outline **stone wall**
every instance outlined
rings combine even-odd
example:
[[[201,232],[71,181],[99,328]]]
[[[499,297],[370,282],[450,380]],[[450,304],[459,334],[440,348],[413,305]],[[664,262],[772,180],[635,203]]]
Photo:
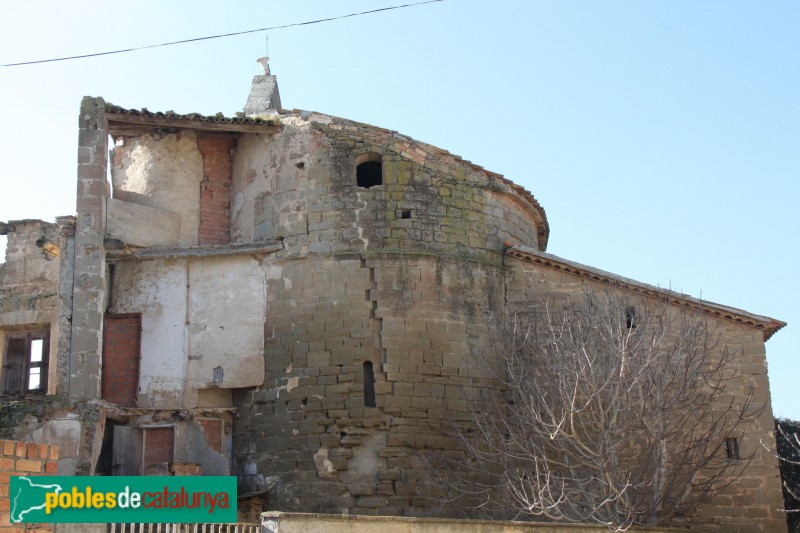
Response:
[[[117,137],[113,178],[115,199],[172,213],[180,218],[179,242],[163,239],[179,249],[116,255],[110,305],[113,313],[141,313],[143,333],[138,402],[154,411],[129,423],[139,428],[173,426],[175,458],[224,469],[224,450],[232,445],[233,472],[240,477],[240,493],[272,509],[373,514],[460,514],[461,508],[438,508],[440,492],[421,457],[427,450],[458,455],[457,446],[440,431],[449,417],[466,418],[465,390],[495,386],[471,359],[491,349],[487,318],[519,305],[603,287],[573,274],[548,270],[505,257],[507,242],[543,252],[550,231],[542,208],[528,192],[503,177],[439,149],[387,130],[315,113],[297,112],[282,116],[280,126],[218,135],[184,120],[179,128],[146,132],[128,129]],[[709,527],[747,531],[781,531],[772,501],[777,470],[762,453],[738,484],[731,487],[706,514]],[[725,335],[743,351],[741,393],[753,384],[758,402],[768,402],[762,333],[756,326],[722,322]],[[380,183],[366,188],[357,184],[357,165],[364,159],[381,164]],[[759,436],[768,436],[768,407],[743,439],[743,451],[751,451]],[[277,244],[270,252],[236,251],[260,242]],[[754,503],[744,504],[751,487],[765,491]],[[237,409],[232,419],[219,415],[230,404]],[[204,443],[195,450],[190,446],[196,436]],[[205,422],[204,407],[214,411]]]
[[[58,333],[56,315],[58,300],[58,285],[62,239],[60,225],[37,220],[10,221],[1,228],[8,237],[5,262],[0,264],[0,357],[6,349],[6,335],[40,331],[49,332],[49,361],[48,390],[55,393],[57,380],[57,357]],[[4,386],[4,370],[0,364],[0,395]]]
[[[264,387],[237,393],[238,421],[234,436],[234,456],[244,493],[272,490],[268,503],[272,508],[298,509],[367,514],[424,514],[439,506],[418,451],[455,449],[455,444],[441,435],[440,428],[447,418],[444,403],[464,409],[461,387],[482,382],[468,362],[471,351],[486,348],[484,316],[500,303],[502,277],[497,268],[488,265],[459,263],[432,256],[388,254],[364,260],[345,256],[323,260],[309,258],[278,261],[270,267],[266,355],[267,371]],[[364,362],[374,365],[375,408],[365,405]]]
[[[106,229],[106,209],[109,193],[106,179],[108,139],[103,100],[86,97],[82,100],[79,125],[77,215],[74,243],[74,263],[71,305],[71,332],[63,332],[70,337],[68,395],[77,400],[98,398],[100,394],[100,383],[102,336],[102,319],[106,305],[106,267],[104,241]]]
[[[5,262],[0,264],[0,284],[4,291],[9,291],[10,287],[23,285],[28,286],[44,286],[52,289],[58,278],[58,246],[60,242],[59,225],[38,220],[9,221],[5,226],[3,232],[7,237],[7,244],[5,254]],[[46,249],[51,253],[46,253]]]
[[[281,237],[288,252],[295,255],[367,250],[430,252],[445,255],[497,262],[505,239],[535,247],[544,246],[547,227],[537,203],[522,188],[514,188],[498,175],[484,171],[448,154],[381,129],[336,119],[313,117],[306,119],[293,117],[285,120],[285,131],[279,135],[246,134],[240,138],[233,165],[232,208],[232,234],[234,243]],[[382,160],[383,184],[368,188],[359,187],[356,182],[357,159],[368,154]]]
[[[723,491],[698,510],[693,522],[709,531],[765,532],[770,531],[780,532],[786,529],[785,517],[779,510],[782,506],[781,484],[777,461],[760,443],[773,441],[774,424],[769,389],[763,333],[753,328],[702,314],[701,319],[708,320],[713,336],[718,337],[722,346],[734,354],[733,362],[737,379],[727,384],[727,393],[741,402],[752,394],[752,407],[748,412],[757,413],[757,418],[738,427],[735,436],[739,441],[739,453],[742,458],[753,457],[746,469]],[[557,305],[569,298],[580,300],[587,293],[599,294],[610,291],[635,299],[643,297],[637,293],[590,279],[572,272],[509,258],[506,291],[510,311],[541,310],[544,304]]]

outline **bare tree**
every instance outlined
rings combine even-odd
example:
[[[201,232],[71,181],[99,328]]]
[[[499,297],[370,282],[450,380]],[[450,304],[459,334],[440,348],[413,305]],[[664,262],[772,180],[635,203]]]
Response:
[[[532,311],[497,321],[492,350],[479,356],[477,366],[495,387],[476,387],[466,393],[467,412],[453,412],[449,433],[466,453],[437,456],[438,478],[449,486],[451,497],[494,514],[515,518],[604,523],[621,531],[634,524],[669,525],[675,518],[690,515],[697,505],[727,486],[746,467],[749,457],[738,457],[738,427],[762,413],[750,403],[752,395],[734,396],[732,383],[741,391],[732,359],[736,354],[724,344],[700,312],[675,305],[667,299],[631,301],[614,293],[587,294],[559,303],[544,303]]]
[[[784,501],[784,507],[783,511],[787,513],[787,522],[790,532],[800,531],[800,422],[784,418],[775,420],[775,450],[762,441],[762,446],[776,457],[779,462]]]

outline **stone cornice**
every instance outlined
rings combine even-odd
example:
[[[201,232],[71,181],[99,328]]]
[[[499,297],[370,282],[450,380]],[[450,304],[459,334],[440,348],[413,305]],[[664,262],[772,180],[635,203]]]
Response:
[[[586,279],[654,298],[662,298],[667,297],[676,305],[693,309],[698,309],[707,315],[731,321],[758,329],[763,332],[765,341],[787,324],[785,322],[769,317],[753,314],[746,311],[699,299],[680,293],[627,278],[589,266],[567,260],[554,255],[523,246],[508,244],[505,255],[554,270],[571,274]]]

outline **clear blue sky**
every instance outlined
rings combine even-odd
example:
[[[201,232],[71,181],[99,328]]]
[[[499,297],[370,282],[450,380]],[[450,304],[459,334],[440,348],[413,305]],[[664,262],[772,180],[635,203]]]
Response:
[[[800,292],[796,280],[800,175],[800,3],[793,0],[761,2],[727,0],[519,1],[444,0],[440,3],[270,32],[271,69],[278,77],[284,107],[315,110],[389,128],[446,149],[504,175],[531,190],[547,211],[551,227],[548,252],[626,276],[791,323],[766,344],[775,414],[799,419]],[[263,33],[77,61],[0,69],[0,98],[2,102],[0,220],[53,217],[74,212],[77,112],[82,95],[101,96],[120,106],[166,111],[232,114],[242,108],[266,44]],[[75,55],[305,21],[394,5],[394,1],[139,1],[123,3],[32,1],[0,3],[0,63]]]

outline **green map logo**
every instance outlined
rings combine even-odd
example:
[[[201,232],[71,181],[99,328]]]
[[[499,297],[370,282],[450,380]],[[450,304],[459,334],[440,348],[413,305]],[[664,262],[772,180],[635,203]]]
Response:
[[[236,478],[232,476],[186,476],[176,477],[154,476],[148,477],[130,476],[108,477],[73,476],[16,476],[10,478],[9,497],[11,523],[20,523],[229,523],[236,522]]]

